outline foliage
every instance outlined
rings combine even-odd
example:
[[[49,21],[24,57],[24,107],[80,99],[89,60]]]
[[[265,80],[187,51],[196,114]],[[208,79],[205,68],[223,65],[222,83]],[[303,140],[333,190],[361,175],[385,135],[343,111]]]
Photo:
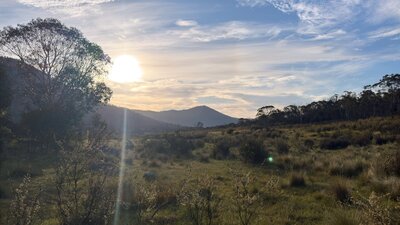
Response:
[[[341,96],[335,95],[327,100],[316,101],[306,105],[298,106],[292,105],[286,106],[283,110],[277,109],[271,105],[263,106],[257,110],[257,119],[254,121],[247,121],[247,123],[268,124],[283,124],[306,123],[311,123],[327,121],[350,120],[380,116],[396,115],[400,113],[400,74],[392,74],[390,75],[384,75],[380,81],[372,85],[365,86],[363,91],[358,94],[347,91]]]
[[[136,183],[133,188],[133,198],[123,204],[127,207],[133,211],[135,215],[135,220],[133,224],[143,225],[151,223],[156,220],[156,217],[160,211],[170,205],[174,204],[176,201],[176,194],[172,188],[171,184],[167,184],[156,182],[151,183],[147,183],[143,184],[139,183]],[[125,191],[131,191],[130,189]]]
[[[185,181],[182,189],[178,196],[178,199],[180,203],[185,209],[187,217],[192,225],[208,225],[219,224],[219,217],[221,209],[221,198],[217,192],[217,188],[215,182],[212,178],[208,177],[199,178]]]
[[[337,181],[339,182],[335,182],[332,186],[332,191],[336,200],[341,203],[347,204],[351,203],[352,200],[350,191],[348,188],[347,184],[341,181]]]
[[[8,224],[21,225],[30,225],[39,224],[40,219],[39,215],[40,205],[40,197],[41,191],[35,193],[30,190],[31,186],[31,179],[29,176],[25,176],[22,182],[19,186],[15,191],[15,195],[10,205],[9,215],[8,220]]]
[[[114,164],[101,153],[107,133],[105,129],[101,129],[98,124],[95,124],[92,132],[88,131],[88,135],[85,136],[81,134],[77,137],[69,138],[66,141],[58,143],[61,149],[54,179],[54,186],[56,190],[56,195],[55,202],[58,219],[62,225],[70,225],[111,224],[111,220],[113,212],[115,198],[114,188],[109,188],[110,184],[109,180],[111,175],[115,174],[115,169]]]
[[[17,57],[21,62],[21,66],[32,67],[37,70],[29,69],[29,74],[24,74],[25,86],[24,93],[30,100],[33,106],[33,111],[26,114],[24,119],[32,122],[27,122],[28,128],[32,128],[32,135],[47,133],[43,140],[49,139],[49,134],[65,135],[57,133],[59,127],[67,127],[80,121],[84,114],[90,111],[99,104],[108,103],[112,92],[104,83],[95,81],[100,76],[105,74],[105,67],[110,61],[109,57],[104,53],[101,47],[87,40],[77,28],[67,27],[56,19],[49,18],[45,19],[37,18],[26,24],[20,24],[16,27],[7,26],[0,33],[0,49],[8,56]],[[35,119],[40,119],[42,132],[37,133],[38,127]],[[58,119],[62,118],[65,120],[57,122],[54,117],[55,112]],[[44,122],[49,117],[49,122]]]
[[[263,144],[261,141],[254,139],[250,138],[245,140],[240,144],[239,151],[240,155],[245,162],[247,162],[255,164],[259,164],[263,162],[266,158],[268,154],[264,148]]]
[[[227,140],[224,138],[223,138],[218,141],[217,142],[214,147],[212,151],[212,157],[216,159],[225,159],[230,156],[231,152],[230,151],[231,143]]]
[[[278,180],[271,178],[263,188],[258,189],[254,189],[256,180],[254,176],[249,173],[244,174],[242,173],[233,172],[234,174],[235,180],[233,188],[233,194],[231,197],[233,214],[236,218],[237,223],[241,225],[249,225],[254,224],[259,216],[260,211],[263,206],[263,200],[261,196],[261,191],[267,192],[271,193],[277,188]]]

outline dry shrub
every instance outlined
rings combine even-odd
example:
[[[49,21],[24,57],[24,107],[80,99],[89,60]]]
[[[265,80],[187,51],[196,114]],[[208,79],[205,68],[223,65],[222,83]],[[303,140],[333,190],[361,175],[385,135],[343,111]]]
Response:
[[[361,209],[362,216],[361,214],[360,220],[361,224],[366,225],[386,225],[395,224],[392,217],[391,212],[391,208],[387,205],[386,200],[386,195],[380,196],[372,192],[368,198],[357,200],[355,200],[355,204]]]
[[[217,187],[213,179],[207,176],[208,177],[199,178],[185,181],[179,194],[178,195],[178,200],[181,205],[185,208],[185,214],[191,224],[196,225],[208,225],[219,224],[219,220],[221,209],[221,203],[222,199],[217,192]]]
[[[13,200],[11,201],[9,215],[7,219],[9,224],[26,225],[31,225],[36,224],[40,220],[39,215],[40,203],[39,199],[40,195],[40,191],[36,193],[32,193],[31,186],[31,179],[29,176],[25,176],[22,182],[19,186],[15,191],[15,195]]]
[[[395,176],[400,177],[400,150],[394,150],[396,151],[381,154],[375,161],[372,166],[373,170],[372,172],[378,177],[384,177]]]
[[[339,181],[337,182],[336,182],[331,186],[332,192],[336,200],[344,204],[350,204],[352,200],[350,191],[348,187],[344,182]]]

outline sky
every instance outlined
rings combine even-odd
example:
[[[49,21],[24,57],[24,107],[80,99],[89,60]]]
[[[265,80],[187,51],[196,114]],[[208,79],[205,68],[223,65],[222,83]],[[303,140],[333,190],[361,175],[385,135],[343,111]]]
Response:
[[[400,0],[202,0],[196,1],[179,0],[1,0],[0,5],[0,27],[28,23],[31,19],[51,17],[59,19],[68,26],[76,27],[91,41],[98,44],[113,58],[126,54],[136,56],[143,71],[143,78],[138,82],[121,84],[104,79],[113,90],[112,104],[135,109],[154,110],[185,109],[200,105],[206,105],[231,116],[251,118],[255,116],[257,108],[266,105],[281,107],[291,104],[303,104],[328,98],[334,94],[341,94],[346,90],[360,92],[365,85],[375,83],[385,74],[400,73]]]

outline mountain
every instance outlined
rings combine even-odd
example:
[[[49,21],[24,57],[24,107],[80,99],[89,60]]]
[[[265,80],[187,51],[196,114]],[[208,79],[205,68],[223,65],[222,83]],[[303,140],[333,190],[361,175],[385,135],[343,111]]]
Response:
[[[177,130],[183,127],[178,125],[166,123],[147,117],[132,110],[127,109],[111,105],[105,105],[97,108],[96,113],[105,121],[109,128],[117,133],[122,134],[124,110],[127,110],[127,128],[128,134],[136,134],[136,135],[165,132]]]
[[[203,123],[204,127],[208,127],[224,125],[232,123],[237,123],[238,119],[228,116],[213,109],[207,106],[199,106],[184,110],[172,110],[156,112],[154,111],[149,111],[135,110],[135,112],[139,113],[147,117],[160,121],[168,123],[173,124],[190,127],[196,126],[198,122]]]

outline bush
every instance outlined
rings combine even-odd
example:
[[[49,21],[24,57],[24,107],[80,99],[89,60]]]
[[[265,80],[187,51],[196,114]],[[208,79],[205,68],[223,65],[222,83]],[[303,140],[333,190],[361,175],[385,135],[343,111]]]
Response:
[[[224,159],[230,156],[231,153],[230,150],[231,145],[230,144],[227,140],[223,139],[217,142],[212,150],[212,157],[215,159]]]
[[[332,191],[334,195],[335,199],[341,203],[343,203],[347,204],[351,203],[351,194],[346,184],[341,182],[337,182],[332,185]]]
[[[285,154],[289,153],[289,146],[285,140],[281,139],[277,139],[276,142],[276,149],[279,154]]]
[[[353,145],[356,145],[362,147],[362,146],[366,146],[370,144],[372,139],[372,134],[369,132],[364,132],[352,136],[352,140],[351,141]]]
[[[312,149],[314,146],[314,141],[310,139],[306,139],[305,141],[304,139],[304,146],[310,149]]]
[[[306,183],[303,175],[301,174],[292,174],[290,178],[290,183],[288,184],[292,187],[302,187],[306,186]]]
[[[326,149],[333,150],[342,149],[348,147],[350,144],[349,140],[346,137],[342,136],[341,137],[335,138],[326,138],[321,141],[320,146],[321,149]]]
[[[155,172],[149,171],[150,172],[145,172],[143,176],[144,180],[148,182],[152,182],[156,180],[157,178],[157,174]]]
[[[249,139],[244,141],[243,141],[239,149],[239,151],[240,155],[245,162],[256,164],[263,163],[266,158],[268,154],[267,154],[261,141],[254,139]]]
[[[395,176],[400,177],[400,150],[396,150],[396,151],[388,153],[385,153],[380,156],[376,159],[374,167],[376,175],[388,177],[389,176]]]

